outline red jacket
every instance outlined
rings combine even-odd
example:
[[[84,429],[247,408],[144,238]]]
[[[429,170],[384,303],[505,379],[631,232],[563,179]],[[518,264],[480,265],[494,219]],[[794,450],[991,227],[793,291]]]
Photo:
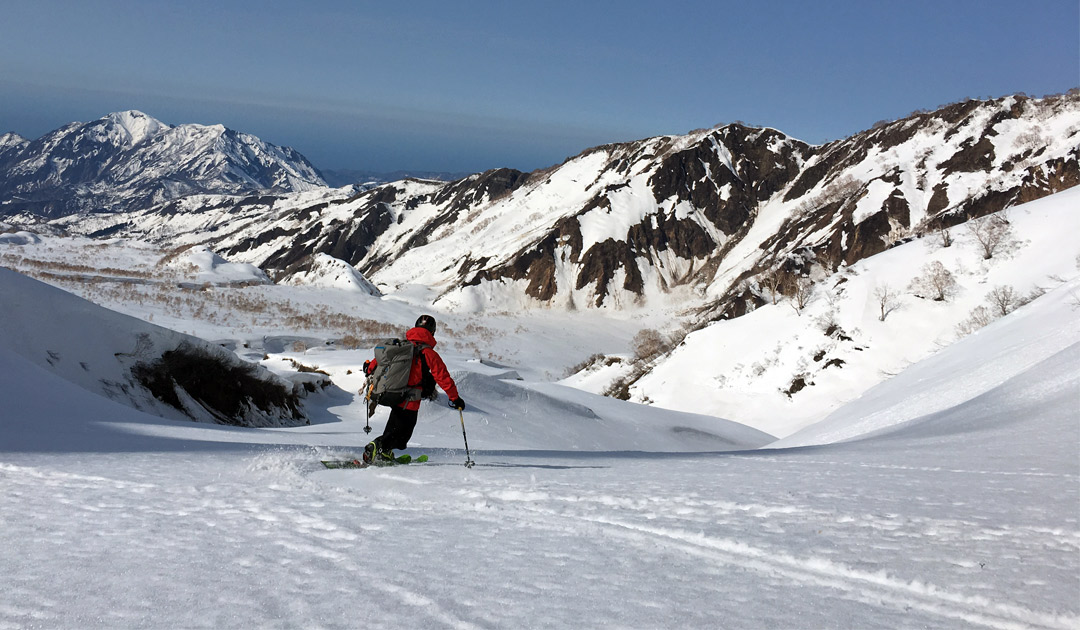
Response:
[[[415,327],[406,332],[406,339],[415,344],[423,344],[421,351],[429,369],[436,382],[446,393],[451,401],[455,400],[460,397],[455,384],[440,356],[433,348],[437,343],[432,333],[425,328]],[[413,359],[408,385],[410,387],[420,387],[422,383],[422,373],[423,369],[419,354]],[[420,400],[407,401],[398,406],[410,410],[418,410],[420,406]],[[374,372],[376,365],[376,360],[371,360],[368,367],[368,374]]]

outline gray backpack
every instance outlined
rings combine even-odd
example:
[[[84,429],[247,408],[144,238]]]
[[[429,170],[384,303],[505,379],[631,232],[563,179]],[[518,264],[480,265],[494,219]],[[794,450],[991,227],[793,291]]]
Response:
[[[376,368],[372,375],[369,390],[370,401],[381,405],[393,407],[408,401],[420,400],[423,392],[421,386],[410,387],[408,383],[414,358],[425,345],[395,338],[385,340],[374,348]]]

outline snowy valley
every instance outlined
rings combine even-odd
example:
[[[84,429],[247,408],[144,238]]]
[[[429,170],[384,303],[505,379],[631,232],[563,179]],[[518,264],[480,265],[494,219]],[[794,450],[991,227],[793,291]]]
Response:
[[[0,627],[350,627],[392,615],[395,624],[450,628],[603,627],[1074,628],[1080,625],[1080,190],[1080,110],[1075,96],[1040,101],[1011,97],[911,117],[824,147],[810,147],[773,130],[734,126],[593,149],[543,173],[493,171],[450,183],[408,180],[366,190],[317,187],[252,195],[187,195],[149,207],[105,213],[0,217],[0,568],[8,580],[0,596]],[[424,465],[327,471],[319,460],[356,457],[366,441],[362,365],[379,339],[401,335],[422,311],[439,318],[438,348],[468,405],[462,417],[441,399],[423,406],[409,452],[431,457]],[[182,380],[167,359],[183,349],[252,381],[222,388],[224,377]],[[388,413],[382,407],[370,422],[378,435]],[[477,467],[465,468],[464,430]]]

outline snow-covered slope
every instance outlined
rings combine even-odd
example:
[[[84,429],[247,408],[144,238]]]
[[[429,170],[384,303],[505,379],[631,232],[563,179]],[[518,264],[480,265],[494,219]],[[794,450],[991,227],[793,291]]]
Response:
[[[326,186],[315,168],[294,149],[267,144],[254,136],[230,130],[220,125],[185,124],[172,127],[138,111],[115,112],[90,123],[73,123],[30,142],[9,133],[0,140],[0,215],[29,213],[53,217],[88,211],[114,212],[142,208],[189,195],[210,193],[229,194],[253,193],[265,190],[277,192],[300,191]]]
[[[319,253],[311,257],[307,265],[302,266],[282,281],[284,284],[313,286],[317,287],[340,288],[359,291],[366,294],[377,296],[381,295],[378,289],[363,276],[357,269],[345,262],[328,255]]]
[[[943,435],[993,432],[1012,435],[1027,430],[1028,419],[1044,417],[1048,426],[1044,432],[1013,443],[1040,447],[1024,454],[1013,450],[1006,455],[1036,460],[1054,451],[1051,444],[1063,440],[1080,443],[1080,280],[1073,280],[904,371],[875,387],[822,420],[771,446],[782,447],[821,444],[889,435],[929,439]],[[1012,438],[999,440],[1002,447],[1009,444]]]
[[[188,267],[197,283],[224,284],[235,284],[252,283],[261,284],[270,283],[269,279],[263,271],[253,265],[246,263],[229,262],[215,252],[204,246],[197,246],[186,250],[172,259],[167,265],[174,267]]]
[[[749,427],[711,416],[649,408],[550,383],[520,380],[516,372],[497,367],[492,368],[476,361],[460,362],[452,358],[449,365],[460,392],[468,401],[468,420],[473,443],[483,444],[485,449],[581,452],[709,452],[754,449],[775,441],[770,435]],[[425,424],[418,428],[412,443],[418,447],[446,444],[450,431],[460,420],[457,412],[448,408],[444,395],[441,400],[424,411]],[[385,418],[386,410],[380,410],[374,420],[380,425]],[[362,357],[345,355],[339,360],[358,362]]]
[[[255,426],[286,426],[307,423],[297,404],[306,393],[302,382],[290,383],[257,366],[247,364],[228,351],[204,341],[102,308],[68,293],[0,267],[0,326],[5,333],[0,337],[0,349],[5,352],[3,372],[9,375],[24,369],[23,361],[87,392],[164,417]],[[34,417],[7,417],[10,421],[35,422]],[[74,403],[66,411],[71,417],[81,415]],[[34,391],[44,391],[46,387],[39,384]]]
[[[35,233],[22,231],[0,234],[0,244],[11,245],[19,245],[36,244],[41,242],[41,237]]]
[[[485,426],[477,429],[489,447],[528,448],[554,448],[589,451],[663,449],[677,451],[753,449],[775,440],[772,435],[717,418],[672,411],[649,410],[633,404],[546,383],[517,383],[517,372],[448,353],[448,361],[463,390],[468,390],[472,417]],[[148,385],[137,377],[139,366],[152,364],[182,346],[195,347],[226,362],[240,363],[236,357],[217,346],[100,307],[0,267],[0,288],[5,296],[0,315],[6,335],[0,346],[88,391],[167,418],[190,417],[212,421],[224,420],[200,408],[207,392],[180,393],[183,413],[159,403],[147,389]],[[314,377],[318,385],[333,378],[344,391],[356,392],[362,388],[361,363],[371,355],[369,347],[298,358],[333,376]],[[212,285],[236,286],[209,250],[190,249],[169,264],[204,263],[197,273]],[[253,401],[235,422],[257,426],[289,424],[306,421],[292,407],[261,409]],[[299,394],[313,372],[298,373],[295,363],[281,364],[266,360],[285,380],[279,385]],[[430,416],[451,423],[458,419],[450,409],[438,409]],[[362,412],[363,404],[353,395],[348,413],[351,418]],[[337,288],[337,299],[355,298],[356,288]],[[228,301],[233,308],[250,309],[251,298]],[[235,389],[241,386],[230,381],[219,384],[223,390]],[[228,317],[237,336],[241,327],[239,319]],[[180,392],[185,384],[169,381]],[[239,278],[251,278],[242,268]],[[202,382],[216,377],[204,373]],[[268,374],[258,378],[274,381]]]
[[[721,320],[687,336],[681,346],[643,366],[646,372],[630,387],[631,399],[665,407],[728,417],[783,437],[825,416],[872,387],[955,342],[981,307],[990,320],[1002,305],[991,301],[996,292],[1011,295],[1004,310],[1080,276],[1080,246],[1074,237],[1080,230],[1080,187],[1007,210],[1011,236],[992,259],[988,259],[967,226],[953,230],[953,245],[943,248],[937,235],[927,235],[863,260],[832,276],[820,276],[800,309],[797,298],[783,297],[735,319]],[[919,284],[938,263],[950,284],[945,299],[936,300]],[[882,321],[882,296],[887,294],[887,313]]]

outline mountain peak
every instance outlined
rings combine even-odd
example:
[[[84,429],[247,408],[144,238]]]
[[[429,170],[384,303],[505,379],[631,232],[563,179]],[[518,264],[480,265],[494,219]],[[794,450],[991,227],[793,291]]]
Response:
[[[27,139],[13,132],[9,132],[4,134],[0,135],[0,150],[12,147],[19,147],[24,146],[30,142]]]
[[[136,145],[157,134],[170,128],[170,126],[138,110],[129,110],[107,114],[98,121],[117,127],[123,131],[129,144]]]

